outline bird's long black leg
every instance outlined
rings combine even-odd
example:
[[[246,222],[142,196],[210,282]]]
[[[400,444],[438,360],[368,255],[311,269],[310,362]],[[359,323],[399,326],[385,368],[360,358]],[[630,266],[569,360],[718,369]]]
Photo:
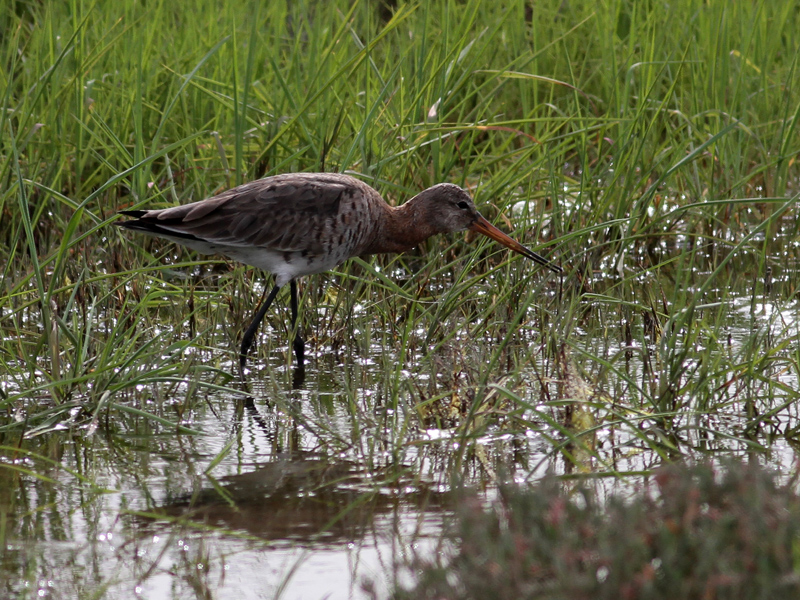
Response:
[[[259,326],[271,304],[274,300],[281,286],[276,285],[270,292],[262,305],[257,312],[253,320],[243,335],[240,353],[240,366],[243,374],[247,355]]]
[[[297,288],[295,280],[291,280],[290,284],[291,298],[291,326],[295,334],[293,342],[293,347],[297,358],[298,366],[302,367],[304,363],[304,340],[300,332],[300,328],[297,324],[298,314],[298,299]]]

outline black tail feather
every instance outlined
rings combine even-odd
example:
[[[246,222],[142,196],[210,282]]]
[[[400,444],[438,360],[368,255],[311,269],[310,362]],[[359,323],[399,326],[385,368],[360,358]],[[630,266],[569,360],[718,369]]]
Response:
[[[180,232],[165,228],[157,222],[140,218],[148,212],[143,210],[126,210],[119,213],[127,216],[136,217],[136,220],[116,221],[114,224],[120,227],[137,231],[169,239],[178,240],[182,239],[199,241],[203,241],[196,236],[191,234]]]

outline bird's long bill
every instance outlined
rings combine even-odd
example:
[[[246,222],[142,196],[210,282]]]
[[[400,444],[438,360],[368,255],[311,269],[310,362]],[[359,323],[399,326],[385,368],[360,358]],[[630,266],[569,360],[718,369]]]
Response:
[[[562,268],[536,253],[530,250],[513,239],[492,225],[484,217],[480,217],[469,229],[487,236],[492,239],[502,244],[508,248],[533,260],[541,265],[546,267],[557,274],[563,272]]]

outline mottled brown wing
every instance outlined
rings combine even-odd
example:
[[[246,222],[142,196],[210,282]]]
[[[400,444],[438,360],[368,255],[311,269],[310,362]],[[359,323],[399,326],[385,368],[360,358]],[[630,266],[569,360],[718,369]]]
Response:
[[[151,222],[160,229],[191,236],[213,243],[235,246],[252,246],[269,248],[281,252],[305,250],[314,253],[321,251],[319,239],[327,224],[336,218],[342,196],[357,193],[356,186],[345,178],[321,174],[317,177],[307,176],[280,176],[252,182],[199,202],[157,211],[147,211],[142,219]]]

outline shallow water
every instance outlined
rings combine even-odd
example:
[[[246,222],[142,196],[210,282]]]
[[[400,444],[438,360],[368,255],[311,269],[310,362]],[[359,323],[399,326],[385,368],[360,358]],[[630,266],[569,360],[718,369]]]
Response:
[[[361,598],[360,581],[365,580],[384,590],[398,551],[434,543],[444,513],[440,494],[396,482],[376,488],[365,471],[346,459],[321,459],[304,449],[304,434],[294,429],[285,436],[292,448],[280,448],[279,417],[266,411],[262,418],[254,405],[236,415],[237,401],[223,395],[208,398],[208,410],[200,409],[185,423],[204,432],[195,436],[127,434],[100,429],[88,438],[77,432],[74,438],[39,448],[57,462],[43,469],[41,460],[16,460],[18,468],[37,472],[35,476],[3,469],[7,481],[2,487],[16,496],[2,501],[6,540],[3,563],[4,597],[65,598],[105,589],[107,597],[178,598],[193,597],[304,597]],[[230,444],[229,452],[206,474],[210,464]],[[3,462],[12,461],[7,447]]]
[[[449,493],[454,474],[491,497],[498,480],[535,481],[545,474],[596,474],[601,494],[634,489],[642,479],[608,475],[649,471],[673,450],[689,456],[751,454],[787,474],[797,459],[794,431],[800,424],[794,398],[799,387],[789,342],[798,340],[799,302],[725,293],[725,338],[694,364],[690,354],[680,385],[688,385],[706,371],[713,395],[695,399],[699,406],[677,412],[673,434],[667,440],[647,395],[660,384],[659,339],[638,323],[627,341],[618,316],[605,317],[604,335],[574,330],[572,358],[588,387],[600,394],[578,407],[592,415],[588,424],[565,424],[564,403],[558,401],[564,365],[527,346],[536,340],[536,319],[524,322],[509,349],[510,358],[531,357],[519,374],[506,378],[500,361],[488,372],[486,405],[493,411],[487,425],[465,429],[459,427],[480,378],[485,377],[496,341],[459,334],[433,353],[398,357],[380,343],[354,350],[315,347],[301,385],[293,386],[294,372],[284,364],[289,351],[279,333],[267,327],[259,340],[268,346],[253,360],[247,394],[236,379],[219,388],[196,385],[199,376],[224,384],[211,374],[189,375],[185,382],[144,385],[116,393],[112,401],[142,410],[200,433],[176,434],[174,428],[138,414],[115,411],[77,419],[72,427],[59,422],[27,432],[25,439],[4,434],[0,475],[0,517],[5,548],[2,563],[2,596],[25,598],[107,597],[112,598],[349,598],[384,597],[396,579],[410,582],[411,573],[400,566],[416,555],[439,551],[440,530],[457,502]],[[205,361],[227,351],[228,339],[220,332],[209,348],[189,348],[175,360]],[[736,370],[752,346],[773,358],[755,378]],[[753,396],[762,419],[751,432]],[[585,348],[605,362],[587,360],[575,348]],[[586,446],[571,444],[564,434],[569,428]],[[13,392],[14,381],[4,380],[6,393]]]

